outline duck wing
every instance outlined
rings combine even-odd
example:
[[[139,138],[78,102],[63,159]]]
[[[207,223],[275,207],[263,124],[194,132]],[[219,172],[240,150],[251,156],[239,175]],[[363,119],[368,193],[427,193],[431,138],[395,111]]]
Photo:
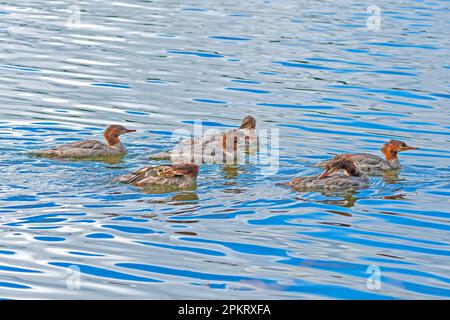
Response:
[[[352,158],[355,163],[360,167],[360,169],[367,172],[376,171],[387,169],[389,169],[389,167],[384,159],[376,155],[375,155],[363,153],[359,154],[356,154],[352,155]]]
[[[117,181],[126,184],[134,183],[143,179],[147,176],[147,174],[151,175],[155,175],[154,168],[155,167],[145,167],[126,175],[121,176],[115,180]]]
[[[351,190],[364,188],[368,186],[368,180],[364,178],[348,176],[340,175],[334,175],[336,176],[332,176],[325,181],[325,189],[334,190]]]
[[[183,172],[180,170],[178,168],[175,164],[175,166],[169,165],[161,165],[163,166],[154,167],[155,172],[158,177],[170,178],[179,177],[183,176]]]
[[[192,158],[194,155],[198,157],[202,155],[202,152],[205,147],[212,145],[213,142],[217,141],[220,135],[209,135],[187,139],[183,141],[171,150],[169,151],[161,152],[157,154],[150,155],[149,158],[153,160],[175,160],[175,162],[188,162],[193,161]],[[199,151],[198,155],[196,152]]]
[[[58,147],[50,149],[40,150],[30,152],[31,155],[35,156],[39,156],[55,158],[81,158],[86,157],[97,154],[101,150],[106,150],[107,146],[103,143],[95,140],[82,140],[84,141],[79,141],[62,145]]]
[[[81,141],[65,144],[57,148],[58,150],[79,149],[85,149],[96,150],[105,149],[107,146],[103,143],[99,141],[93,140],[84,140],[82,141]]]
[[[144,167],[132,173],[119,177],[116,181],[127,184],[136,183],[145,179],[150,178],[170,178],[179,177],[183,174],[177,170],[175,166],[169,165],[162,165],[160,166],[148,167]]]
[[[297,178],[292,181],[288,185],[292,186],[295,190],[300,191],[307,191],[309,192],[314,191],[318,192],[327,191],[339,191],[352,190],[364,188],[368,187],[368,181],[364,178],[344,176],[346,175],[335,174],[324,179],[319,179],[318,176],[308,177],[301,179]]]
[[[352,160],[355,162],[363,164],[371,165],[375,165],[381,163],[379,162],[384,162],[384,159],[376,155],[364,153],[361,153],[357,154],[353,154],[352,156]]]

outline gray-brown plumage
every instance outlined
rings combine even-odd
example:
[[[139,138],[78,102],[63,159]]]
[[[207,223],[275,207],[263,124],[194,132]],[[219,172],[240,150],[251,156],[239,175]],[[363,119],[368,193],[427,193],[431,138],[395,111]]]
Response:
[[[201,136],[188,139],[182,142],[175,148],[168,152],[164,152],[150,156],[151,159],[163,159],[170,160],[174,163],[227,163],[234,162],[238,160],[242,152],[246,152],[257,145],[257,140],[255,132],[256,124],[256,120],[251,116],[246,116],[242,121],[239,128],[229,130],[221,134]]]
[[[367,174],[356,165],[349,154],[342,154],[335,157],[327,162],[324,166],[325,170],[321,175],[306,177],[298,177],[282,185],[293,187],[295,190],[303,191],[340,191],[361,189],[369,186],[369,180]]]
[[[127,152],[126,148],[119,139],[119,135],[137,131],[128,129],[120,125],[111,125],[104,131],[104,136],[106,143],[94,140],[86,140],[65,144],[55,148],[30,152],[31,156],[65,159],[105,159],[105,158],[125,156]]]
[[[146,167],[140,169],[130,174],[124,175],[115,180],[126,184],[131,184],[142,187],[149,186],[171,186],[181,188],[187,188],[195,186],[199,170],[199,166],[197,164],[187,164],[161,165],[160,166]]]
[[[362,170],[369,173],[380,172],[386,170],[393,170],[400,169],[401,165],[398,159],[398,152],[419,149],[416,147],[412,147],[406,144],[405,142],[397,140],[391,140],[382,147],[381,151],[384,155],[385,159],[379,156],[365,153],[354,154],[350,154],[353,160],[359,167]],[[313,166],[320,167],[325,167],[330,160],[327,160],[316,164]]]

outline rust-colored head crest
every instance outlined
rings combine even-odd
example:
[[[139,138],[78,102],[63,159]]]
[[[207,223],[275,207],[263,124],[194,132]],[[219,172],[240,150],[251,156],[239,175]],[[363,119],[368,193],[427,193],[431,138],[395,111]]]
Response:
[[[105,131],[104,136],[109,145],[113,146],[120,142],[119,138],[118,137],[122,134],[133,132],[137,131],[135,130],[128,129],[120,125],[110,125]]]
[[[254,117],[247,115],[242,121],[240,127],[240,129],[255,129],[256,127],[256,120]]]
[[[397,156],[398,152],[399,152],[418,149],[417,147],[413,147],[406,144],[405,142],[398,140],[397,140],[392,139],[385,144],[384,144],[381,150],[381,151],[385,156],[387,160],[393,160],[397,159]]]

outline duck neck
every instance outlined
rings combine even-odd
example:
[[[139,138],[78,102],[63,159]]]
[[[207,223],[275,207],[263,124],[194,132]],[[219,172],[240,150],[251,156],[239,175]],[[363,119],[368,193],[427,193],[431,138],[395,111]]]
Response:
[[[398,159],[398,152],[396,151],[394,151],[384,147],[382,150],[381,150],[384,155],[386,159],[386,161],[392,169],[395,169],[400,168],[400,163]]]
[[[117,135],[109,135],[105,134],[104,137],[106,141],[107,142],[109,147],[116,148],[120,146],[121,144],[121,142]]]

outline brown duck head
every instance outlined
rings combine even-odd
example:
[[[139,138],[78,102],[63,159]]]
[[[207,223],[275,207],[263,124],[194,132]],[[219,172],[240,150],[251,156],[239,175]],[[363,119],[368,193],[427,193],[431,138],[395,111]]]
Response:
[[[110,146],[114,146],[120,142],[119,136],[126,133],[134,132],[137,130],[134,130],[128,129],[120,125],[111,125],[105,130],[104,135],[104,137]]]
[[[255,129],[256,127],[256,121],[254,117],[250,116],[246,116],[242,121],[240,126],[239,129]]]
[[[336,156],[328,162],[326,166],[325,165],[325,170],[319,178],[319,179],[323,179],[327,177],[331,174],[339,171],[343,169],[346,175],[353,176],[357,176],[360,174],[360,170],[352,159],[350,154],[341,154]]]
[[[381,151],[385,156],[387,161],[393,161],[398,160],[397,156],[399,152],[418,149],[418,147],[413,147],[408,145],[404,142],[403,141],[395,140],[392,139],[385,144],[384,145],[381,150]]]

